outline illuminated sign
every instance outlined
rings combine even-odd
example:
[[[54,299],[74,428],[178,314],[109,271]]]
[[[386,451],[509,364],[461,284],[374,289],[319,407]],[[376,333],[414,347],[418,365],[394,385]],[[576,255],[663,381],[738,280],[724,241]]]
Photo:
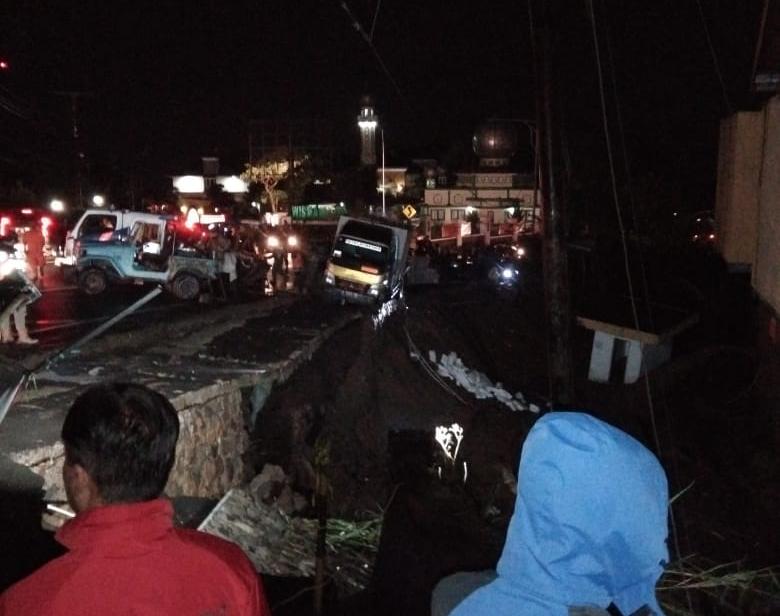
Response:
[[[247,183],[236,176],[227,176],[229,177],[220,178],[218,182],[222,184],[225,192],[233,194],[247,192],[248,188]]]
[[[205,189],[204,180],[202,176],[179,176],[174,178],[173,183],[174,188],[180,193],[203,193]]]

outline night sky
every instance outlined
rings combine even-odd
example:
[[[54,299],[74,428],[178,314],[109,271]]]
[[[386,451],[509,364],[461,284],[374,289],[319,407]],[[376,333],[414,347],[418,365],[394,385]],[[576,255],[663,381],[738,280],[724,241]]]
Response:
[[[84,148],[94,175],[158,175],[196,169],[200,155],[218,155],[227,167],[239,168],[247,153],[246,125],[249,118],[317,117],[333,122],[344,162],[358,161],[355,120],[361,95],[371,93],[383,123],[391,163],[405,163],[411,154],[463,161],[475,124],[488,116],[534,118],[533,81],[527,10],[525,2],[381,1],[372,43],[387,67],[388,76],[340,3],[334,0],[281,0],[182,2],[159,0],[155,2],[9,2],[0,21],[0,52],[13,68],[2,77],[0,94],[23,110],[26,120],[2,110],[1,146],[7,152],[2,169],[8,176],[17,173],[38,183],[62,181],[69,142],[70,101],[56,92],[79,91]],[[599,23],[603,62],[611,57],[627,145],[636,173],[652,172],[682,183],[683,194],[712,198],[718,120],[746,102],[759,2],[739,0],[633,0],[593,0]],[[574,168],[578,157],[605,158],[592,34],[587,2],[564,2],[555,45],[566,139]],[[348,7],[367,32],[371,30],[376,0],[347,0]],[[704,15],[726,89],[724,96],[707,42],[699,5]]]

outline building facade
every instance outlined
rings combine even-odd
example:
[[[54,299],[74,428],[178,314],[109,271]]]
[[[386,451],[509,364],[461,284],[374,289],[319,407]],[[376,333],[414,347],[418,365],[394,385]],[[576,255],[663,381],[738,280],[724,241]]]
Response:
[[[538,231],[540,213],[538,192],[535,188],[533,178],[519,173],[478,171],[473,173],[458,173],[454,188],[426,188],[424,192],[424,203],[431,236],[448,237],[457,233],[457,226],[467,221],[474,221],[471,231],[486,235],[495,236]]]

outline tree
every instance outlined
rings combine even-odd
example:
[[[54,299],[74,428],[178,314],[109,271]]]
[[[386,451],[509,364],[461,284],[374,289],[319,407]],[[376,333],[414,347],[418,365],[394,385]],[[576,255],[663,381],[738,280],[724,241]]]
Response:
[[[255,163],[249,163],[245,165],[245,170],[240,177],[247,182],[259,184],[263,186],[273,213],[278,212],[278,204],[283,192],[276,187],[280,182],[294,176],[301,168],[306,158],[292,158],[285,149],[272,153]]]

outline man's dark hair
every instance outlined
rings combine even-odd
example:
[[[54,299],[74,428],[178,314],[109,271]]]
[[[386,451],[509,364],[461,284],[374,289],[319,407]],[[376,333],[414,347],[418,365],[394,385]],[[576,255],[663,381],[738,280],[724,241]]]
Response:
[[[177,414],[171,403],[162,395],[142,385],[123,383],[110,383],[91,387],[78,397],[69,410],[62,429],[62,439],[65,445],[66,463],[81,465],[94,481],[104,502],[113,503],[146,501],[159,497],[163,491],[175,459],[175,448],[179,432],[179,422]]]

